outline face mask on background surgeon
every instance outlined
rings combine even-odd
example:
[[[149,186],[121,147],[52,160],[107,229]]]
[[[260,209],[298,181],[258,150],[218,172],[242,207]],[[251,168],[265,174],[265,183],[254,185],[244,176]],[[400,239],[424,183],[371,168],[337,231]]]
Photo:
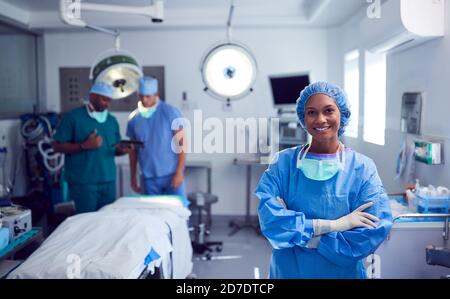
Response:
[[[88,104],[86,104],[86,108],[88,113],[90,117],[94,119],[99,123],[103,123],[106,121],[108,114],[108,112],[106,108],[104,111],[99,112],[94,110],[94,108]],[[93,111],[90,110],[92,109]]]
[[[310,144],[308,144],[300,151],[299,156],[297,162],[297,168],[301,169],[305,176],[310,179],[320,181],[325,181],[330,179],[340,170],[344,169],[345,154],[345,150],[343,145],[340,143],[334,159],[321,159],[317,160],[313,159],[307,159],[306,155],[310,148]]]
[[[145,118],[150,118],[156,110],[157,104],[157,103],[151,107],[144,107],[141,101],[138,101],[138,110],[141,116]]]

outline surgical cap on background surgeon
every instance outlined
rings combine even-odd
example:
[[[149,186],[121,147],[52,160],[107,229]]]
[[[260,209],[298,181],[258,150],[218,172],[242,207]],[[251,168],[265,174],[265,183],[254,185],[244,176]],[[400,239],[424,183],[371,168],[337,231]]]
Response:
[[[145,96],[151,96],[158,92],[158,83],[157,79],[150,77],[142,77],[139,82],[139,94]]]
[[[112,86],[106,83],[102,82],[95,82],[97,83],[93,84],[90,90],[90,93],[94,93],[97,94],[110,98],[112,98],[113,94],[113,90],[114,91]]]
[[[337,134],[340,136],[344,133],[345,129],[349,122],[351,113],[348,105],[348,101],[346,93],[339,87],[326,82],[317,82],[309,85],[302,90],[298,99],[297,100],[297,105],[296,109],[299,120],[302,127],[306,130],[306,127],[304,121],[305,107],[310,97],[316,94],[324,94],[335,100],[336,104],[339,109],[341,114],[340,119],[340,128]]]

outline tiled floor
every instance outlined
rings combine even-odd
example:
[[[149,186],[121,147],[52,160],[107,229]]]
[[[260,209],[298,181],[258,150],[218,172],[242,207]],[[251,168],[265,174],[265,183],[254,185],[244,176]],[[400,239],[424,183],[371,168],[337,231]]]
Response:
[[[241,230],[232,236],[227,236],[232,229],[228,225],[230,218],[221,218],[217,219],[213,218],[213,224],[210,236],[208,236],[207,241],[223,241],[223,248],[222,252],[213,252],[211,260],[199,259],[203,256],[194,255],[194,268],[193,273],[200,279],[240,279],[267,278],[271,251],[271,247],[267,240],[260,235],[256,234],[255,230],[249,228]],[[255,271],[257,276],[259,271],[259,277],[255,277]],[[228,259],[227,257],[240,257]]]

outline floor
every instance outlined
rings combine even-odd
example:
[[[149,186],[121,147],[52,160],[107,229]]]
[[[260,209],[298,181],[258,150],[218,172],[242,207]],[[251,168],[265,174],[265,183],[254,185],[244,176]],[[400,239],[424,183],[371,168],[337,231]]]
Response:
[[[246,228],[239,231],[232,236],[228,235],[232,229],[228,226],[231,218],[222,216],[221,218],[213,218],[210,236],[207,237],[207,241],[223,241],[223,248],[221,252],[212,252],[212,260],[206,260],[203,255],[194,255],[194,267],[193,272],[198,279],[242,279],[267,278],[271,252],[271,247],[269,243],[263,236],[258,234],[252,228]]]

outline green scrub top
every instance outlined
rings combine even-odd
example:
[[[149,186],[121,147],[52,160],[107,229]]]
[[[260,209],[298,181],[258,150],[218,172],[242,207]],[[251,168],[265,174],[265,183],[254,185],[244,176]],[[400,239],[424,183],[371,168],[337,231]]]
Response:
[[[101,147],[93,150],[83,150],[79,152],[65,155],[65,172],[68,183],[75,184],[97,183],[115,181],[116,179],[116,168],[114,159],[115,155],[115,146],[121,139],[118,122],[115,117],[108,113],[107,120],[103,123],[99,123],[88,115],[85,105],[74,109],[66,113],[61,121],[54,136],[54,140],[59,143],[80,143],[86,140],[93,131],[97,129],[97,135],[101,136],[103,140]]]

